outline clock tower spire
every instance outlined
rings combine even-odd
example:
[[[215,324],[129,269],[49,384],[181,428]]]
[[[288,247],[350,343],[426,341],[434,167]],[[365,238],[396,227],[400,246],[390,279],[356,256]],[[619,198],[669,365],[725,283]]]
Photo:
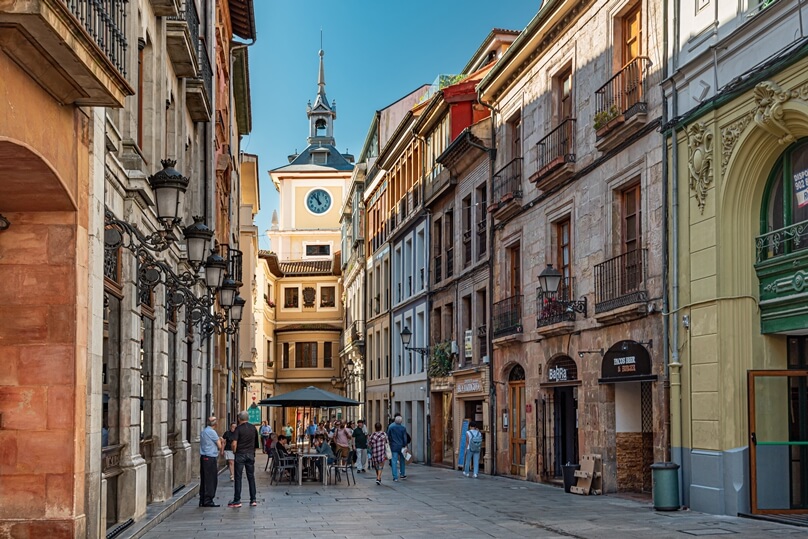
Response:
[[[307,108],[307,115],[309,119],[310,127],[310,131],[308,139],[308,144],[335,145],[335,140],[333,134],[333,123],[336,118],[336,104],[334,101],[329,105],[325,89],[324,58],[324,51],[321,47],[319,51],[319,66],[318,89],[314,104],[309,102]]]

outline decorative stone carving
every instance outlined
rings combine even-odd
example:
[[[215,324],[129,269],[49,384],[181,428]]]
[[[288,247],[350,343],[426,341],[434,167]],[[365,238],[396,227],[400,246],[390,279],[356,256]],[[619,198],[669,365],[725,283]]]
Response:
[[[752,119],[752,114],[750,113],[730,124],[721,131],[722,145],[722,160],[721,171],[722,179],[725,174],[728,162],[734,148],[741,134]]]
[[[778,143],[783,144],[794,142],[796,138],[790,131],[785,123],[782,105],[793,97],[799,97],[798,90],[784,91],[774,81],[765,81],[756,85],[754,92],[756,106],[754,112],[755,123],[778,139]]]
[[[703,213],[705,204],[708,186],[712,183],[712,175],[713,135],[708,129],[705,123],[699,122],[689,126],[687,130],[689,153],[689,165],[690,189],[695,192],[696,199],[701,213]]]
[[[303,303],[304,307],[313,307],[315,303],[316,294],[316,290],[312,287],[305,287],[302,292],[303,296]]]

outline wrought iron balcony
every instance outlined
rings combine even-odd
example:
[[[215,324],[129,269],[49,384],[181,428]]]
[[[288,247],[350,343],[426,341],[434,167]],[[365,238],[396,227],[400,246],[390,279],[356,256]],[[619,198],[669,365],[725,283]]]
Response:
[[[537,326],[538,328],[563,322],[574,322],[576,315],[575,309],[569,306],[575,301],[574,278],[570,277],[561,279],[557,292],[544,291],[541,287],[537,288]]]
[[[134,91],[126,80],[127,70],[126,62],[128,45],[126,37],[127,1],[121,0],[116,2],[95,0],[30,0],[23,2],[0,2],[0,37],[4,51],[33,79],[62,104],[109,107],[122,107],[126,96],[133,95]]]
[[[756,262],[761,262],[771,258],[808,248],[808,221],[804,221],[784,228],[772,231],[757,237],[755,241],[756,255]]]
[[[637,249],[612,258],[595,266],[594,270],[595,286],[595,314],[600,313],[648,300],[646,271],[647,259],[647,249]]]
[[[536,146],[537,154],[537,171],[531,179],[541,183],[552,176],[554,172],[576,161],[575,148],[575,139],[576,121],[573,117],[565,120],[545,136]]]
[[[177,77],[196,77],[198,70],[198,55],[197,51],[200,42],[199,27],[199,18],[194,0],[186,0],[178,15],[166,17],[166,46],[168,55],[172,62]]]
[[[593,125],[601,137],[606,131],[636,115],[647,113],[647,72],[652,63],[648,57],[640,56],[631,61],[627,64],[607,82],[595,92],[596,102],[596,107]]]
[[[213,74],[211,65],[205,42],[200,40],[198,43],[199,65],[199,73],[197,77],[186,79],[186,103],[192,119],[196,122],[209,122],[212,116],[212,108],[211,103]]]
[[[805,300],[808,295],[808,273],[805,269],[808,265],[808,220],[777,230],[772,231],[757,237],[755,241],[756,259],[755,269],[759,282],[761,333],[783,333],[797,331],[805,327],[805,321],[808,316],[808,304]]]
[[[363,320],[356,320],[351,324],[350,329],[351,342],[364,341],[365,329],[365,324]]]
[[[516,295],[494,303],[492,312],[493,332],[493,337],[497,338],[517,333],[522,333],[523,329],[521,312],[522,310],[522,295]]]
[[[506,202],[513,198],[522,198],[522,157],[512,160],[493,175],[493,198],[494,202]]]

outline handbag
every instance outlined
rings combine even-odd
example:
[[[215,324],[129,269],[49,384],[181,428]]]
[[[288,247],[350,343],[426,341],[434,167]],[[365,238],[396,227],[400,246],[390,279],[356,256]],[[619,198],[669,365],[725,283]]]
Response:
[[[385,455],[387,459],[388,460],[392,460],[392,451],[390,446],[388,442],[385,442]]]

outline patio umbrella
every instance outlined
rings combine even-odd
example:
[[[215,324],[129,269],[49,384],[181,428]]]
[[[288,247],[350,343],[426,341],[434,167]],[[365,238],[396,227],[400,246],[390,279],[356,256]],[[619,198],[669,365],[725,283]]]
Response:
[[[262,406],[307,407],[322,407],[326,408],[344,406],[357,406],[361,404],[358,401],[345,397],[317,388],[313,386],[297,390],[284,394],[261,400],[258,404]]]

